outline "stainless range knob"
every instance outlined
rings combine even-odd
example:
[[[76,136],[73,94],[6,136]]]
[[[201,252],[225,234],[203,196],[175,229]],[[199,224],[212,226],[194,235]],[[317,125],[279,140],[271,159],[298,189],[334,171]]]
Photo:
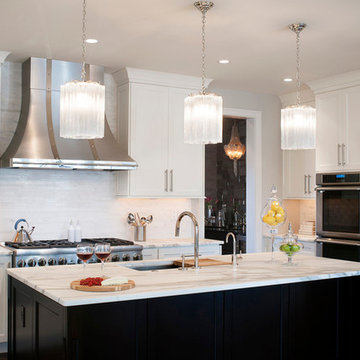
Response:
[[[67,263],[67,259],[65,258],[61,258],[63,257],[59,258],[58,263],[60,265],[66,265]]]
[[[111,259],[112,262],[119,262],[120,260],[120,259],[119,255],[114,255]]]
[[[45,266],[46,264],[46,259],[44,258],[40,258],[38,261],[38,265],[41,266]]]
[[[51,266],[56,265],[56,259],[52,258],[51,257],[48,261],[48,265]]]
[[[134,254],[133,257],[134,262],[136,260],[141,260],[141,255],[139,254]]]
[[[123,261],[129,261],[130,259],[130,258],[129,254],[124,254],[122,258]]]
[[[20,259],[17,263],[17,267],[25,267],[26,266],[26,262],[22,259]]]
[[[31,258],[31,259],[28,260],[27,264],[29,267],[33,267],[36,266],[36,260],[35,260]]]

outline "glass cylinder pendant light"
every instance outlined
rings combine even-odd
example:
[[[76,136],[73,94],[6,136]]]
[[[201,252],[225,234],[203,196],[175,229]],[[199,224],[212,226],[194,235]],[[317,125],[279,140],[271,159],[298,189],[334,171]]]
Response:
[[[207,11],[213,7],[215,3],[208,1],[199,1],[194,3],[194,5],[202,14],[202,89],[200,93],[191,95],[184,99],[184,142],[194,144],[213,144],[222,142],[222,124],[223,120],[222,101],[222,97],[214,94],[206,93],[205,82],[205,33],[206,15]]]
[[[224,148],[225,153],[230,159],[234,161],[234,173],[236,177],[238,174],[238,169],[237,162],[245,153],[246,148],[244,144],[241,143],[238,132],[238,128],[236,124],[234,123],[232,127],[231,136],[231,138],[229,144],[225,145]]]
[[[82,35],[82,64],[81,81],[72,81],[62,85],[60,91],[60,136],[64,138],[81,139],[89,139],[104,138],[105,107],[105,86],[93,81],[86,81],[86,63],[85,59],[86,51],[86,0],[83,0]]]
[[[297,105],[287,107],[281,110],[281,150],[294,150],[315,149],[316,135],[316,111],[313,107],[300,104],[300,58],[299,54],[300,46],[300,33],[307,25],[302,23],[298,23],[296,24],[290,24],[289,27],[296,35],[296,53],[297,69],[296,73],[297,87]]]

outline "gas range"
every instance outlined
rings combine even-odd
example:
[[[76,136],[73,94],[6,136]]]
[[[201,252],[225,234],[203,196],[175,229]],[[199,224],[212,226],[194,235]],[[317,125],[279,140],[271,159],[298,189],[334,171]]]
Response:
[[[12,267],[31,267],[38,266],[67,265],[82,263],[77,257],[76,252],[76,246],[80,243],[73,243],[66,240],[43,240],[24,243],[20,243],[6,242],[4,246],[13,251]],[[142,246],[136,245],[131,241],[114,238],[92,238],[90,239],[82,239],[82,242],[93,243],[106,242],[111,244],[111,253],[108,260],[113,262],[126,261],[142,260]],[[98,261],[94,254],[88,263],[94,263]]]

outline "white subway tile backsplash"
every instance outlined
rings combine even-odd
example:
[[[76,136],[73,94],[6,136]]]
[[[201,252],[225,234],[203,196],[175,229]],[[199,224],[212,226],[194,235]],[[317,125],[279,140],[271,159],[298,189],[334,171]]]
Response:
[[[79,219],[83,237],[91,237],[114,236],[133,240],[133,228],[127,224],[127,216],[129,212],[139,212],[140,216],[153,215],[154,219],[147,229],[147,238],[166,238],[173,237],[176,219],[180,212],[186,210],[193,211],[198,218],[200,224],[202,224],[201,204],[203,200],[177,199],[128,199],[115,196],[115,174],[110,172],[73,171],[40,170],[0,169],[0,241],[7,241],[12,239],[15,233],[14,226],[15,221],[20,218],[25,218],[31,226],[36,226],[33,236],[34,240],[66,238],[68,225],[71,219],[75,222]],[[192,224],[189,219],[183,219],[180,237],[191,237],[193,233]]]

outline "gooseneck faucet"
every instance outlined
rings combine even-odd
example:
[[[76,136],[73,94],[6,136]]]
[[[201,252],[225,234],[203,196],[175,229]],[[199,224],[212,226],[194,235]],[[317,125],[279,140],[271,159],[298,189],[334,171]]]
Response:
[[[236,238],[233,232],[228,232],[230,233],[227,233],[225,241],[227,243],[230,236],[232,236],[233,240],[233,249],[232,262],[234,269],[237,267],[236,249]]]
[[[180,223],[184,216],[189,216],[193,223],[194,227],[194,266],[197,271],[199,268],[199,226],[196,218],[194,214],[188,211],[183,211],[178,217],[176,223],[175,232],[175,236],[178,237],[180,232]]]

